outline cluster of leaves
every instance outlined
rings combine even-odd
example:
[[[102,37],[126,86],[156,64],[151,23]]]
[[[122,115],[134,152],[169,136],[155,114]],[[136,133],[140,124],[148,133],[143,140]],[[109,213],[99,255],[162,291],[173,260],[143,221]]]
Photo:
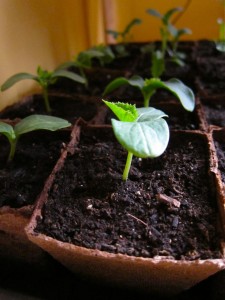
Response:
[[[180,29],[176,28],[171,19],[174,14],[183,11],[183,7],[174,7],[176,8],[169,9],[165,14],[161,14],[161,13],[154,9],[147,9],[147,13],[155,17],[160,19],[161,23],[160,31],[161,39],[161,49],[157,51],[161,52],[160,57],[161,55],[161,61],[164,63],[165,59],[167,53],[170,59],[170,60],[181,66],[184,66],[185,62],[184,61],[186,57],[184,53],[178,51],[178,45],[181,37],[186,34],[190,34],[192,33],[190,29],[188,28],[182,28]]]
[[[126,25],[123,31],[118,31],[112,30],[110,29],[106,31],[108,35],[109,34],[112,35],[115,40],[117,41],[117,46],[116,44],[115,49],[117,53],[117,57],[124,57],[129,55],[129,53],[126,48],[126,44],[131,41],[131,29],[136,25],[138,25],[142,23],[142,20],[138,18],[134,18]]]
[[[10,144],[10,150],[8,158],[8,161],[12,161],[15,155],[16,148],[19,137],[24,134],[30,132],[37,130],[45,130],[54,131],[71,126],[71,123],[61,118],[51,116],[43,115],[31,115],[27,117],[26,117],[18,122],[15,126],[13,126],[8,123],[1,121],[0,124],[0,133],[4,135],[8,140]]]
[[[222,17],[224,18],[219,18],[218,17],[217,22],[219,26],[219,36],[217,41],[215,42],[217,50],[221,52],[225,52],[225,16]],[[224,7],[224,16],[225,14],[225,0],[221,0],[221,2]]]
[[[129,79],[125,77],[119,77],[110,82],[106,87],[103,93],[103,97],[115,90],[124,85],[129,85],[134,87],[140,90],[143,96],[143,106],[148,108],[150,100],[154,93],[159,89],[164,89],[172,93],[181,103],[184,108],[188,111],[193,111],[195,107],[195,97],[193,91],[181,81],[179,79],[173,78],[167,81],[163,81],[158,78],[143,79],[140,75],[134,75]]]
[[[132,161],[133,155],[142,158],[154,158],[159,156],[166,150],[169,139],[169,130],[167,122],[162,118],[167,116],[163,111],[150,107],[136,108],[136,106],[131,104],[118,102],[117,103],[104,100],[104,102],[113,112],[117,116],[118,120],[112,118],[112,125],[115,136],[124,149],[128,151],[127,158],[122,177],[123,180],[127,181]]]
[[[84,51],[82,51],[75,56],[72,61],[69,61],[62,64],[58,67],[58,70],[62,70],[67,69],[73,67],[78,69],[80,74],[83,78],[84,79],[86,88],[88,88],[88,79],[86,75],[85,70],[93,67],[93,62],[98,62],[102,67],[112,62],[115,58],[115,56],[113,52],[110,47],[106,45],[100,44]]]
[[[1,91],[4,91],[8,89],[18,82],[22,80],[29,79],[36,81],[40,86],[42,89],[44,99],[45,103],[45,107],[47,112],[50,113],[51,111],[48,94],[48,89],[50,85],[55,83],[58,78],[61,77],[67,78],[74,81],[84,84],[85,82],[84,78],[77,74],[76,73],[61,69],[57,69],[52,72],[42,69],[39,65],[37,69],[37,74],[35,75],[28,73],[23,73],[25,72],[15,74],[9,78],[3,83],[1,87]]]

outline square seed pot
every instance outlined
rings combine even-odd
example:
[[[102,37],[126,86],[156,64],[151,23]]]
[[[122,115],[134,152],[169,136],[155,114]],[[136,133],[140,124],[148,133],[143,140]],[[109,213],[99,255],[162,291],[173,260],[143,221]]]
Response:
[[[0,175],[1,179],[0,188],[0,241],[1,245],[0,254],[1,257],[10,257],[11,260],[15,259],[30,263],[42,263],[45,259],[45,253],[38,247],[29,241],[23,229],[27,224],[32,214],[36,200],[43,188],[46,180],[51,173],[57,160],[60,156],[62,150],[70,140],[71,128],[52,132],[44,130],[35,131],[31,133],[27,133],[20,137],[17,146],[15,156],[12,162],[7,163],[7,159],[9,152],[9,143],[4,136],[0,137],[1,152],[0,159]]]
[[[134,158],[128,181],[123,182],[121,177],[126,158],[126,153],[113,136],[111,126],[74,126],[73,133],[74,137],[58,161],[39,198],[31,219],[25,230],[29,239],[46,251],[71,271],[82,276],[88,276],[91,280],[110,285],[116,285],[156,295],[174,295],[186,290],[210,276],[225,268],[224,249],[224,234],[219,211],[221,198],[215,189],[214,184],[217,177],[214,148],[208,134],[198,131],[172,131],[169,145],[164,154],[156,159],[143,159]]]

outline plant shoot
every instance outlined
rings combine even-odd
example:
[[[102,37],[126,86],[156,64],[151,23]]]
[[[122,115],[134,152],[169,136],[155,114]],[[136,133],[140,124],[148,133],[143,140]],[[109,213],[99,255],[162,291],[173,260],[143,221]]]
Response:
[[[193,91],[181,81],[179,79],[173,78],[167,81],[163,81],[158,78],[144,79],[140,75],[135,75],[128,79],[124,77],[119,77],[111,81],[105,88],[103,93],[103,97],[108,94],[115,90],[124,85],[130,85],[139,89],[143,97],[144,107],[149,107],[150,100],[153,95],[159,88],[167,90],[173,94],[180,102],[183,107],[188,111],[193,111],[195,107],[195,97]]]
[[[26,117],[18,122],[14,127],[11,125],[5,122],[0,122],[0,133],[4,135],[8,140],[10,144],[10,152],[8,157],[8,161],[12,161],[14,157],[18,140],[21,135],[32,131],[39,130],[45,130],[54,131],[71,126],[71,125],[68,121],[61,118],[51,116],[43,115],[31,115],[27,117]]]
[[[119,102],[115,103],[104,100],[103,101],[111,110],[117,116],[118,120],[112,118],[112,125],[115,136],[124,149],[128,151],[127,158],[122,177],[125,182],[128,178],[133,156],[134,155],[141,158],[154,158],[160,156],[164,152],[167,147],[169,139],[169,128],[167,122],[162,118],[168,116],[163,112],[152,107],[142,108],[136,108],[136,106],[131,104]]]
[[[85,79],[79,75],[69,71],[60,69],[56,69],[55,71],[51,72],[44,70],[39,66],[38,65],[37,71],[37,75],[35,75],[28,73],[18,73],[14,75],[9,78],[3,83],[1,87],[1,91],[4,91],[8,89],[18,82],[22,80],[29,79],[36,81],[40,86],[42,89],[44,100],[46,110],[49,114],[51,111],[51,109],[49,101],[48,93],[48,89],[50,85],[55,83],[59,77],[63,77],[83,84],[85,83]]]

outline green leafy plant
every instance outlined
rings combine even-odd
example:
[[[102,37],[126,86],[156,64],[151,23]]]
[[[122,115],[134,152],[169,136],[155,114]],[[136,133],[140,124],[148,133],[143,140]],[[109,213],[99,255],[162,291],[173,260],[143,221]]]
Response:
[[[174,14],[178,12],[182,12],[184,8],[180,7],[176,7],[167,11],[164,15],[160,14],[157,10],[153,9],[148,9],[146,12],[151,15],[160,19],[162,24],[160,28],[161,40],[162,40],[161,47],[161,52],[162,57],[166,58],[166,54],[168,54],[171,60],[181,66],[185,65],[184,64],[185,54],[177,51],[178,45],[179,42],[182,35],[186,34],[190,34],[192,33],[190,29],[188,28],[177,29],[171,19]]]
[[[12,161],[14,157],[18,140],[21,135],[32,131],[39,130],[45,130],[54,131],[71,126],[71,125],[68,121],[61,118],[51,116],[43,115],[31,115],[27,117],[26,117],[18,122],[14,127],[11,125],[5,122],[0,121],[0,133],[4,135],[8,140],[10,144],[10,150],[8,158],[8,161]]]
[[[159,156],[166,150],[169,139],[169,130],[167,122],[162,118],[168,116],[163,112],[152,107],[144,108],[136,108],[136,106],[131,104],[119,102],[115,103],[104,100],[104,102],[113,112],[117,116],[118,120],[112,118],[112,125],[115,136],[120,144],[128,151],[127,158],[122,177],[122,180],[127,181],[132,161],[133,155],[142,158],[154,158]]]
[[[163,81],[158,78],[143,79],[140,75],[135,75],[128,79],[124,77],[119,77],[111,81],[105,88],[103,93],[103,97],[118,88],[124,85],[130,85],[140,90],[142,94],[144,103],[144,107],[149,107],[150,100],[154,93],[159,89],[164,89],[172,93],[181,103],[184,108],[188,111],[193,111],[195,107],[195,99],[193,91],[181,81],[179,79],[173,78],[167,81]]]
[[[119,42],[119,39],[121,38],[121,40],[120,42],[125,43],[126,43],[130,40],[131,34],[130,35],[131,30],[134,26],[142,23],[142,20],[138,18],[135,18],[130,22],[126,26],[123,31],[119,32],[119,31],[112,30],[110,29],[106,30],[107,33],[113,36],[113,38]]]
[[[69,68],[74,67],[78,69],[80,74],[84,79],[86,88],[88,88],[88,79],[85,72],[86,69],[91,69],[93,66],[93,60],[97,60],[101,66],[105,66],[107,64],[111,62],[115,59],[115,56],[110,47],[102,44],[100,44],[84,51],[82,51],[75,56],[74,57],[72,61],[69,61],[62,64],[58,67],[58,70],[68,69]]]
[[[219,26],[219,39],[215,42],[217,50],[221,52],[225,52],[225,0],[220,0],[220,1],[224,7],[223,12],[223,18],[219,18],[218,17],[217,22]]]
[[[44,70],[39,66],[38,65],[37,71],[37,75],[35,75],[28,73],[18,73],[14,75],[9,78],[3,83],[1,87],[1,91],[4,91],[8,89],[18,82],[22,80],[29,79],[36,81],[41,86],[43,93],[44,101],[46,110],[49,114],[51,111],[51,109],[49,101],[48,93],[48,89],[50,85],[55,83],[59,77],[67,78],[74,81],[84,84],[85,83],[85,79],[79,75],[69,71],[60,69],[57,69],[52,72],[45,70]]]
[[[138,18],[135,18],[131,20],[124,29],[124,30],[120,32],[120,31],[111,30],[111,29],[106,30],[106,33],[112,35],[115,40],[116,40],[118,44],[115,47],[115,48],[117,52],[117,56],[121,57],[130,55],[126,49],[126,45],[131,39],[131,29],[136,25],[138,25],[142,23],[142,20]]]
[[[225,52],[225,21],[221,18],[220,17],[217,21],[219,25],[219,39],[220,40],[216,41],[216,49],[221,52]]]

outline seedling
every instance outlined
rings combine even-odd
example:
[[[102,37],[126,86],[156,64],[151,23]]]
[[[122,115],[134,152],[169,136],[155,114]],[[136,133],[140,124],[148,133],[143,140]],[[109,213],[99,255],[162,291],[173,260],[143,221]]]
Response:
[[[166,150],[169,140],[169,128],[167,122],[162,118],[167,116],[165,113],[152,107],[142,108],[136,108],[136,106],[131,104],[119,102],[115,103],[104,100],[103,101],[113,112],[117,116],[118,120],[112,118],[112,126],[115,136],[124,149],[128,150],[127,158],[122,177],[122,180],[127,181],[132,161],[133,155],[140,158],[154,158],[159,156]]]
[[[78,68],[79,71],[81,76],[85,79],[85,85],[87,89],[88,87],[88,79],[85,73],[85,69],[89,69],[93,67],[93,60],[98,60],[101,66],[103,66],[111,62],[115,59],[115,56],[109,46],[101,45],[96,46],[85,51],[80,52],[78,55],[76,55],[72,61],[69,61],[62,64],[58,67],[58,70],[61,70],[72,67]]]
[[[221,52],[225,52],[225,23],[223,19],[221,18],[220,17],[217,21],[219,25],[219,39],[220,40],[216,41],[216,49]]]
[[[176,7],[167,11],[164,15],[160,14],[157,10],[152,9],[148,9],[146,12],[151,15],[160,19],[162,24],[160,28],[160,32],[162,41],[161,47],[162,57],[166,58],[165,57],[167,52],[168,53],[171,59],[171,61],[173,61],[179,65],[182,66],[184,65],[185,54],[177,51],[178,44],[180,39],[182,35],[187,34],[191,34],[191,30],[188,28],[177,29],[171,20],[171,19],[174,14],[175,13],[184,11],[182,7]],[[171,49],[169,46],[170,43]]]
[[[27,117],[26,117],[18,122],[14,127],[9,124],[4,122],[0,122],[0,133],[4,135],[8,140],[10,144],[10,152],[8,157],[8,161],[12,161],[15,155],[16,148],[18,140],[21,135],[32,131],[39,130],[45,130],[54,131],[71,126],[71,124],[67,121],[61,118],[51,116],[43,115],[31,115]]]
[[[193,111],[195,106],[195,99],[193,91],[181,81],[179,79],[173,78],[167,81],[163,81],[159,78],[143,79],[140,75],[135,75],[128,79],[124,77],[119,77],[110,82],[106,87],[103,93],[103,97],[121,86],[126,85],[130,85],[140,90],[142,94],[144,102],[144,107],[149,107],[150,100],[153,95],[159,88],[167,90],[173,94],[181,103],[184,108],[188,111]]]
[[[223,18],[219,18],[218,17],[217,22],[219,25],[219,38],[217,42],[216,40],[216,49],[221,52],[225,52],[225,0],[220,0],[220,1],[224,7],[223,12]]]
[[[138,25],[142,23],[142,20],[138,18],[134,18],[125,28],[123,31],[119,32],[120,31],[110,30],[110,29],[106,31],[108,34],[112,35],[115,40],[117,41],[118,45],[115,46],[115,48],[119,56],[125,56],[129,55],[125,47],[126,43],[128,43],[131,39],[131,29],[136,25]]]
[[[41,86],[43,93],[44,101],[46,110],[49,114],[51,111],[51,109],[49,101],[48,93],[48,89],[50,85],[55,83],[59,77],[64,77],[83,84],[85,83],[85,79],[79,75],[69,71],[60,69],[57,69],[52,72],[46,71],[48,70],[44,70],[39,66],[38,65],[37,71],[37,75],[35,75],[28,73],[18,73],[14,75],[9,78],[3,83],[1,87],[1,91],[4,91],[8,89],[18,82],[22,80],[29,79],[36,81]]]
[[[127,43],[130,39],[131,36],[130,33],[131,30],[134,26],[142,23],[142,20],[138,18],[134,18],[125,28],[122,32],[117,31],[113,30],[110,30],[110,29],[106,31],[107,33],[112,35],[114,39],[118,41],[119,43],[119,38],[121,38],[121,43]]]

